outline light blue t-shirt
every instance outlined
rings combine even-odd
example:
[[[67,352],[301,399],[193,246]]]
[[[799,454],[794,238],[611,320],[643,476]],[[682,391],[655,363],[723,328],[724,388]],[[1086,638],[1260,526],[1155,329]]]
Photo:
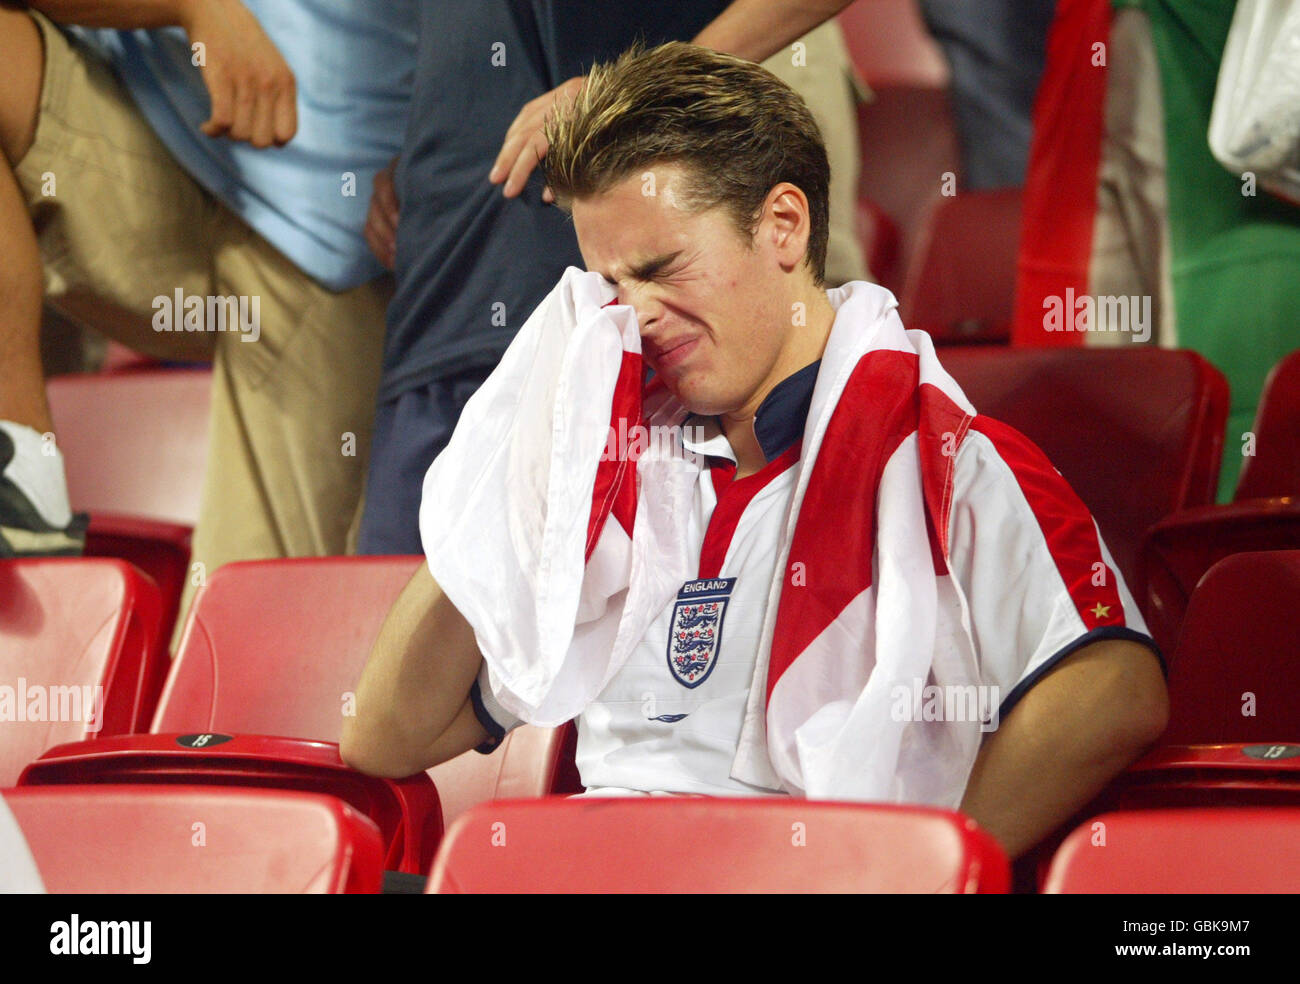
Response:
[[[211,116],[209,98],[183,29],[125,31],[75,28],[74,32],[107,59],[158,136],[189,173],[304,271],[331,290],[356,287],[383,272],[362,237],[374,175],[399,152],[414,80],[419,14],[415,0],[243,0],[296,76],[298,131],[286,147],[258,149],[245,142],[206,137],[198,128]]]

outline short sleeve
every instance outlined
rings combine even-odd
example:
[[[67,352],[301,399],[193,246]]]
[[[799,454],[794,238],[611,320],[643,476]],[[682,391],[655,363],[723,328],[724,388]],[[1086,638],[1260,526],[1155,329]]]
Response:
[[[515,717],[508,712],[497,702],[491,686],[489,670],[485,660],[480,667],[479,675],[471,686],[470,697],[472,707],[476,717],[491,737],[474,750],[482,754],[490,754],[503,742],[507,733],[522,724],[522,720]]]
[[[999,715],[1005,716],[1034,684],[1063,659],[1084,646],[1104,639],[1126,639],[1148,646],[1164,666],[1164,662],[1088,508],[1040,450],[1019,432],[994,420],[977,415],[958,451],[949,521],[949,558],[952,571],[968,601],[982,684],[998,688]]]

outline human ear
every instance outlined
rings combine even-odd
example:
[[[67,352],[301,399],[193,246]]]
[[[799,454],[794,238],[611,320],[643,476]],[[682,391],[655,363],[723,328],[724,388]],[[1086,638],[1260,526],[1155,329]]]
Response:
[[[765,200],[760,225],[760,233],[771,246],[781,267],[788,272],[804,261],[810,234],[811,220],[807,198],[797,186],[787,182],[781,182],[774,186]]]

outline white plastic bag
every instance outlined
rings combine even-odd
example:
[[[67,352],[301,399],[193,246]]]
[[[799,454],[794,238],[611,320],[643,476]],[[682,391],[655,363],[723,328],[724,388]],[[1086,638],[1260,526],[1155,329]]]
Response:
[[[1239,0],[1222,57],[1209,129],[1209,145],[1216,159],[1233,173],[1253,172],[1261,186],[1279,196],[1300,204],[1300,0]]]

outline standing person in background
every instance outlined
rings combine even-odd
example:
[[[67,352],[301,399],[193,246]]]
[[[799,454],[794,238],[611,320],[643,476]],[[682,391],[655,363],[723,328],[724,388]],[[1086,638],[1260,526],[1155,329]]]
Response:
[[[395,154],[408,107],[416,44],[414,1],[337,0],[327,18],[310,0],[124,0],[94,3],[40,0],[27,8],[0,7],[0,248],[5,256],[0,285],[0,554],[79,553],[85,520],[72,518],[60,456],[41,453],[52,427],[37,352],[42,296],[135,349],[165,358],[214,361],[209,467],[192,555],[207,573],[228,560],[344,552],[358,508],[368,448],[388,286],[362,235],[372,176]],[[182,310],[160,327],[161,308],[177,296],[210,302],[215,296],[243,299],[255,322],[247,332],[181,331]]]
[[[524,320],[568,266],[583,265],[570,222],[545,196],[537,164],[546,149],[540,126],[553,105],[575,93],[591,63],[618,55],[638,39],[648,44],[685,39],[752,60],[784,60],[783,77],[800,89],[831,138],[835,166],[858,155],[847,55],[835,24],[803,37],[846,7],[851,0],[671,0],[643,10],[590,0],[566,3],[483,0],[471,6],[421,5],[419,62],[409,131],[394,171],[377,179],[366,235],[377,255],[396,270],[397,289],[389,314],[372,458],[359,544],[362,553],[419,553],[418,510],[424,473],[448,440],[462,408],[498,361]],[[856,179],[846,173],[833,189],[831,282],[862,278],[866,271],[853,231]],[[782,50],[798,39],[803,51]]]
[[[1296,310],[1300,300],[1300,209],[1224,168],[1213,156],[1207,136],[1220,64],[1235,9],[1232,0],[1185,5],[1156,0],[1059,0],[1026,193],[1013,343],[1025,345],[1118,345],[1146,343],[1197,350],[1226,375],[1232,395],[1217,499],[1230,502],[1236,485],[1267,371],[1297,345]],[[1132,298],[1134,303],[1114,321],[1101,318],[1084,335],[1045,331],[1044,306],[1070,289],[1077,296]]]
[[[920,9],[927,28],[943,50],[952,72],[951,89],[960,147],[963,187],[971,190],[1018,187],[1024,183],[1031,135],[1034,101],[1046,61],[1046,44],[1056,0],[920,0]]]
[[[1220,0],[1192,5],[1156,0],[1114,0],[1111,27],[1111,51],[1093,248],[1091,290],[1098,295],[1150,295],[1160,345],[1196,349],[1226,375],[1231,399],[1217,499],[1230,502],[1243,464],[1243,452],[1268,371],[1300,342],[1300,208],[1228,170],[1213,157],[1207,137],[1221,60],[1236,6],[1235,0]],[[1094,332],[1087,341],[1109,339],[1108,333]]]

